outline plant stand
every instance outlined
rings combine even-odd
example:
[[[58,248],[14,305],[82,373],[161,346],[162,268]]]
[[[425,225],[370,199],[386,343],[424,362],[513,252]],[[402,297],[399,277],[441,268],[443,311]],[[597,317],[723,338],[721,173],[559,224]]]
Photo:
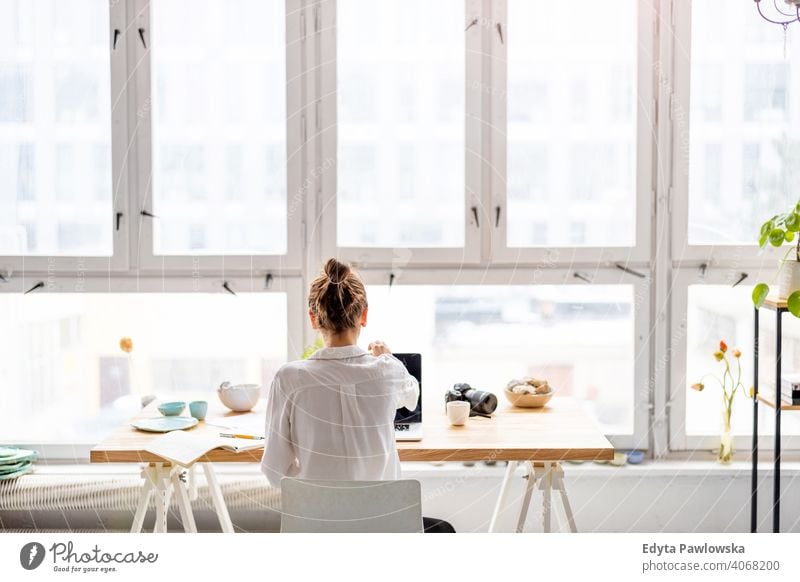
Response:
[[[758,460],[758,408],[759,402],[774,409],[775,413],[772,516],[773,520],[773,532],[777,534],[780,530],[780,473],[781,451],[781,413],[785,410],[800,410],[800,406],[795,406],[782,402],[781,397],[782,321],[783,315],[788,312],[787,304],[785,299],[778,299],[768,298],[763,304],[762,308],[775,312],[776,322],[775,381],[775,395],[773,399],[763,396],[759,393],[759,381],[758,377],[759,363],[759,327],[760,309],[754,309],[754,368],[752,458],[751,491],[751,533],[755,533],[757,529],[757,500],[758,480],[757,476]]]

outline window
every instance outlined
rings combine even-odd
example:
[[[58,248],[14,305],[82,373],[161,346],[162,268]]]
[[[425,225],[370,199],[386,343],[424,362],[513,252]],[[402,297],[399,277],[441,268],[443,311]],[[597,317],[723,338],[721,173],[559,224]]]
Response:
[[[16,0],[1,0],[0,5],[0,179],[3,189],[0,217],[0,256],[90,256],[107,257],[113,255],[111,157],[111,100],[109,38],[109,4],[107,0],[78,0],[67,2]]]
[[[157,255],[281,255],[287,252],[287,209],[286,62],[285,3],[278,1],[236,0],[232,2],[165,0],[151,3],[152,28],[153,168],[153,229],[153,251]]]
[[[722,19],[714,2],[703,0],[691,3],[691,27],[689,143],[689,199],[688,240],[691,245],[752,245],[757,240],[760,224],[770,214],[783,211],[795,201],[789,193],[797,191],[800,181],[797,168],[800,161],[800,127],[793,121],[799,110],[792,80],[798,73],[799,44],[788,39],[786,59],[783,54],[783,34],[779,28],[760,19],[749,2],[732,3]],[[723,200],[719,199],[714,181],[722,180]],[[709,179],[715,186],[709,189]]]
[[[140,410],[142,396],[151,394],[182,399],[216,399],[215,388],[223,381],[269,385],[272,375],[287,358],[287,302],[285,293],[237,294],[189,292],[185,293],[84,293],[0,294],[0,312],[6,331],[0,338],[0,371],[7,385],[17,389],[3,391],[3,422],[0,428],[0,442],[94,443]],[[131,337],[135,348],[129,355],[119,349],[120,338]]]
[[[608,3],[588,1],[555,3],[544,0],[508,0],[507,97],[508,246],[592,246],[597,247],[634,246],[636,237],[637,99],[637,2],[630,0]],[[584,237],[575,235],[570,223],[573,218],[591,219],[592,225]],[[549,227],[544,237],[530,237],[529,230],[545,215]],[[532,193],[543,203],[531,204]]]
[[[721,387],[712,379],[708,379],[703,393],[692,390],[690,385],[701,380],[703,375],[712,372],[721,375],[722,366],[712,357],[721,339],[725,340],[731,349],[739,346],[743,355],[739,360],[745,392],[737,394],[732,416],[732,429],[735,435],[752,435],[752,401],[747,394],[753,383],[753,312],[750,297],[752,286],[732,288],[728,285],[691,285],[688,289],[687,341],[686,362],[686,434],[692,436],[720,434],[722,418]],[[766,395],[774,395],[775,327],[775,312],[763,309],[760,316],[760,360],[759,391]],[[800,352],[800,322],[787,313],[783,320],[783,339],[782,362],[783,371],[788,374],[800,369],[800,360],[796,357]],[[772,435],[774,410],[764,406],[759,406],[759,432]],[[782,415],[782,435],[800,435],[800,419],[792,414]],[[738,374],[738,366],[732,371]]]
[[[443,392],[457,382],[464,382],[495,393],[502,402],[505,382],[526,375],[548,378],[559,395],[578,398],[606,434],[632,435],[634,426],[634,294],[631,285],[556,285],[510,286],[484,284],[449,286],[423,285],[368,286],[370,315],[364,338],[382,338],[397,352],[421,352],[423,359],[423,395],[425,406],[433,410],[443,409]]]
[[[465,77],[464,0],[388,0],[380,3],[372,0],[340,0],[337,4],[337,99],[338,169],[336,243],[343,247],[463,247],[465,243]]]

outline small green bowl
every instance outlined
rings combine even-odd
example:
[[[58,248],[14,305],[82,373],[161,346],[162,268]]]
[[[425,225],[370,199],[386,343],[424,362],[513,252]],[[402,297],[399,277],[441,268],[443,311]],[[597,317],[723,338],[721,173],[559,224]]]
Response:
[[[185,409],[186,403],[181,401],[176,401],[174,402],[168,402],[160,404],[158,407],[159,412],[165,416],[177,416],[181,414]]]

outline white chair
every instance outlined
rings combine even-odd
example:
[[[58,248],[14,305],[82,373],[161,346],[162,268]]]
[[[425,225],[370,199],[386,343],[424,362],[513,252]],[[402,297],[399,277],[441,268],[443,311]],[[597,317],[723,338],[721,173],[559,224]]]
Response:
[[[419,482],[414,480],[386,481],[334,481],[294,479],[289,477],[281,479],[281,495],[282,503],[281,532],[304,533],[389,533],[422,532],[421,491]]]

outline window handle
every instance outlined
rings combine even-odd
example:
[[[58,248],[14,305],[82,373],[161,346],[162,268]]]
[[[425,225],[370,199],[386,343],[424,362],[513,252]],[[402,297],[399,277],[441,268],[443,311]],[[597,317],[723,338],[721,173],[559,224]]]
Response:
[[[146,49],[148,48],[147,45],[145,38],[145,29],[143,28],[138,28],[138,33],[142,43],[143,47]]]
[[[157,218],[155,215],[146,210],[141,210],[140,213],[143,216],[151,218]]]
[[[273,277],[272,273],[267,273],[265,279],[265,287],[266,289],[270,289],[272,287]]]
[[[478,24],[478,18],[474,18],[473,20],[468,23],[465,29],[465,33],[467,31],[474,26]]]
[[[579,279],[587,283],[592,283],[592,281],[590,277],[583,273],[575,271],[573,275],[575,279],[576,278]]]
[[[120,224],[122,219],[124,215],[122,212],[117,212],[116,215],[115,229],[118,231],[120,230]]]
[[[44,287],[44,282],[40,281],[26,291],[25,290],[24,294],[28,294]]]
[[[504,44],[504,38],[502,24],[498,22],[496,25],[496,27],[499,37],[501,44]]]
[[[501,206],[497,205],[495,209],[495,226],[499,228],[501,213]]]
[[[749,275],[748,273],[742,272],[739,277],[737,281],[735,281],[732,285],[732,287],[736,287],[746,279],[747,279]]]
[[[471,209],[475,222],[477,228],[480,226],[479,222],[479,218],[477,206],[472,206]]]
[[[645,278],[648,276],[645,274],[630,268],[623,264],[618,262],[619,263],[615,263],[615,267],[627,273],[635,276],[641,278]]]
[[[112,50],[116,49],[118,39],[121,33],[119,29],[114,29],[113,39]]]
[[[227,281],[224,281],[222,285],[223,288],[229,293],[235,296],[236,294],[234,290],[232,290]]]

